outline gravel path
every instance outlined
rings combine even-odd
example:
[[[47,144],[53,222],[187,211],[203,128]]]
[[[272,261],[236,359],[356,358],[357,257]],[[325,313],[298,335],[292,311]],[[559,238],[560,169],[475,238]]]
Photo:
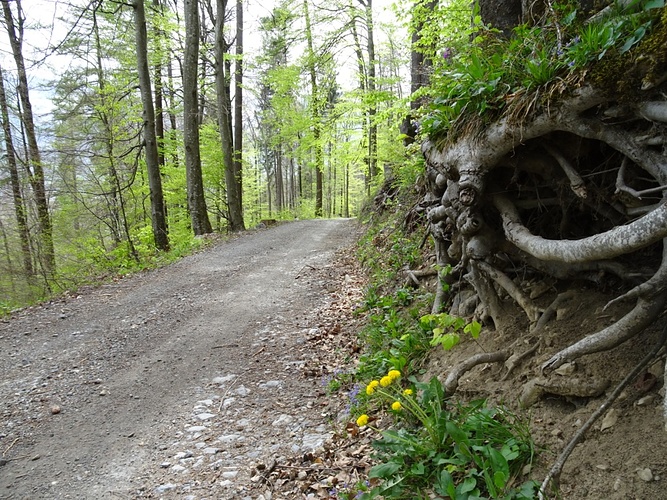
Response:
[[[107,498],[261,498],[254,487],[257,468],[285,454],[306,453],[320,445],[331,433],[330,419],[318,376],[328,371],[319,366],[314,342],[323,327],[317,312],[334,299],[348,277],[334,262],[334,252],[353,243],[357,230],[353,220],[296,221],[243,235],[162,269],[134,276],[21,312],[0,323],[0,409],[3,418],[0,433],[0,499]]]

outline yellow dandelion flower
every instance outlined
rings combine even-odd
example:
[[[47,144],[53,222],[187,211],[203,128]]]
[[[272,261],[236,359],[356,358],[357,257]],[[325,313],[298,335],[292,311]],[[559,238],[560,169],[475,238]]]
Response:
[[[405,395],[408,396],[413,394],[413,390],[408,388],[403,391],[404,396]]]
[[[380,385],[380,382],[376,380],[373,380],[367,385],[366,390],[367,395],[372,395],[374,392],[376,387]]]
[[[367,425],[369,419],[367,415],[366,414],[362,414],[356,421],[357,425],[360,427]]]
[[[401,372],[397,370],[393,369],[395,370],[390,370],[388,373],[388,377],[390,377],[393,381],[401,376]]]
[[[388,376],[385,376],[380,379],[380,384],[382,387],[386,387],[390,385],[393,381],[393,379],[392,378]]]
[[[402,408],[402,406],[400,402],[398,401],[394,401],[391,406],[392,410],[397,411],[401,410]]]

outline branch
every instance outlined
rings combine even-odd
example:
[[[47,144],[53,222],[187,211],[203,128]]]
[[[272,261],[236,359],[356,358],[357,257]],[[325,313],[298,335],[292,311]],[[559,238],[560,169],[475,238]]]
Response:
[[[652,101],[650,102],[644,102],[639,105],[638,110],[641,117],[647,120],[652,121],[658,121],[663,123],[667,123],[667,101]]]
[[[667,237],[667,203],[662,203],[652,212],[624,226],[618,226],[606,232],[577,240],[550,240],[532,234],[521,222],[518,212],[512,203],[505,197],[501,195],[495,195],[492,200],[502,217],[504,230],[506,238],[520,249],[541,260],[575,263],[614,258],[640,249]]]
[[[662,260],[660,266],[653,276],[645,282],[633,288],[624,294],[610,301],[604,306],[604,310],[615,304],[625,300],[634,299],[641,297],[648,299],[664,291],[667,286],[667,241],[663,241],[663,251]]]

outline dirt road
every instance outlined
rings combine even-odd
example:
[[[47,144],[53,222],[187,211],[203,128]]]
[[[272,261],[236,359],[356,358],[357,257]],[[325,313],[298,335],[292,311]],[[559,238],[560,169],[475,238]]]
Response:
[[[302,377],[303,367],[315,361],[309,339],[318,331],[317,309],[340,284],[345,275],[331,263],[335,251],[353,242],[356,231],[352,220],[297,221],[246,234],[159,270],[134,276],[22,312],[0,323],[0,410],[3,416],[0,431],[0,498],[11,499],[178,497],[183,498],[253,498],[246,486],[252,474],[250,466],[284,453],[300,453],[319,445],[330,431],[322,401],[318,400],[318,379]]]

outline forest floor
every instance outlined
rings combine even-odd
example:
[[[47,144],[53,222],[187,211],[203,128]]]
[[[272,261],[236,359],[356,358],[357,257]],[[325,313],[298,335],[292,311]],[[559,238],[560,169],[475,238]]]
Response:
[[[244,234],[161,269],[124,278],[21,311],[0,322],[0,499],[106,499],[159,498],[264,500],[336,497],[336,492],[353,485],[370,463],[372,429],[357,432],[346,412],[347,394],[327,392],[328,381],[342,371],[353,371],[357,352],[356,335],[364,319],[353,312],[361,303],[365,282],[352,248],[360,229],[354,220],[296,221]],[[615,403],[613,416],[597,424],[567,462],[562,478],[562,498],[663,499],[667,477],[667,437],[662,422],[661,374],[655,366]],[[459,390],[463,398],[484,398],[514,406],[525,382],[535,375],[539,362],[594,323],[611,321],[622,311],[600,312],[607,298],[603,292],[580,286],[575,299],[563,305],[558,318],[547,327],[543,347],[504,381],[501,365],[478,366],[461,379]],[[527,413],[540,454],[530,474],[540,481],[562,447],[605,398],[582,398],[545,393]],[[651,347],[658,333],[650,330],[637,341],[610,352],[585,358],[564,377],[610,377],[612,388]],[[519,321],[511,337],[483,332],[479,342],[464,342],[451,352],[436,350],[425,365],[428,374],[441,375],[453,365],[482,349],[493,352],[525,333]]]

